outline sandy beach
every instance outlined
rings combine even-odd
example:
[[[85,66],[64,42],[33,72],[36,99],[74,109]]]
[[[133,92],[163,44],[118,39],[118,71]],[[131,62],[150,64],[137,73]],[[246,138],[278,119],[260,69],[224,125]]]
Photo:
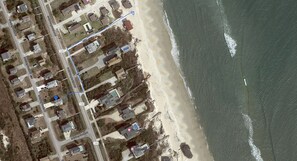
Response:
[[[141,40],[141,41],[137,46],[140,62],[144,70],[152,75],[149,80],[149,87],[151,91],[152,97],[155,101],[156,108],[156,112],[161,112],[160,118],[162,122],[165,132],[169,137],[168,141],[171,148],[178,153],[178,160],[205,161],[213,160],[213,159],[209,151],[205,136],[201,127],[199,124],[199,119],[195,110],[195,108],[185,86],[178,67],[175,63],[172,54],[171,55],[172,46],[168,32],[165,24],[163,7],[161,0],[142,0],[140,1],[134,0],[131,2],[135,5],[136,15],[131,17],[130,18],[134,26],[132,32],[133,36]],[[193,155],[193,159],[186,159],[181,152],[179,147],[181,142],[185,142],[190,145]]]

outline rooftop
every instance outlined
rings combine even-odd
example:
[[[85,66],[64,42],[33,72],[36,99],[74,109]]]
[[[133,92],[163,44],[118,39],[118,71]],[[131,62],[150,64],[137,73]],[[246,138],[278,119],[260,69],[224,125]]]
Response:
[[[75,129],[75,125],[74,125],[73,121],[71,121],[67,122],[67,123],[62,125],[61,128],[63,132],[69,132]]]
[[[130,148],[132,149],[130,149],[133,154],[135,158],[138,158],[144,155],[146,151],[150,150],[149,149],[149,146],[146,144],[145,144],[141,146],[140,145],[136,145],[132,147]]]
[[[103,26],[105,26],[109,24],[109,18],[106,16],[104,16],[100,18],[100,21]]]
[[[125,45],[120,48],[123,54],[124,53],[125,54],[126,53],[132,50],[131,49],[131,48],[129,44],[128,44],[126,45]]]
[[[77,11],[81,9],[79,3],[79,2],[72,4],[69,6],[61,10],[62,14],[65,16],[70,14],[74,11]]]
[[[45,73],[43,76],[45,80],[48,80],[53,78],[53,73],[49,71],[50,72]]]
[[[11,67],[10,69],[9,67],[8,74],[13,75],[17,73],[17,68],[15,67]]]
[[[132,6],[131,2],[128,0],[122,0],[122,5],[127,9],[131,8]]]
[[[31,128],[35,126],[36,120],[33,116],[30,117],[25,119],[26,124],[28,128]]]
[[[17,85],[21,83],[20,79],[17,77],[14,78],[10,80],[10,81],[12,85]]]
[[[132,124],[128,127],[124,128],[120,128],[119,130],[120,134],[124,136],[126,139],[127,140],[129,140],[133,138],[138,135],[141,129],[140,128],[137,122],[136,122]]]
[[[123,19],[123,26],[127,31],[128,29],[128,31],[133,29],[133,28],[132,24],[130,20],[125,19],[124,21]]]
[[[1,57],[4,62],[10,60],[11,58],[11,54],[9,52],[5,52],[1,54]]]
[[[26,112],[31,110],[32,109],[30,105],[31,104],[26,103],[22,105],[20,105],[21,112],[22,111]]]
[[[54,80],[49,82],[46,84],[46,86],[49,90],[50,89],[58,86],[58,81],[57,80]]]
[[[98,99],[99,103],[103,105],[107,108],[111,108],[115,106],[118,102],[120,98],[120,95],[119,95],[117,90],[115,89],[112,90],[107,94]]]
[[[70,149],[69,150],[69,151],[72,155],[83,152],[85,151],[85,147],[82,145],[78,145],[80,146],[76,146]]]
[[[130,119],[135,118],[135,114],[134,111],[131,107],[131,105],[129,105],[119,110],[120,115],[125,121]]]
[[[94,53],[100,46],[99,42],[96,40],[97,41],[92,41],[94,42],[90,43],[86,46],[85,47],[89,54]]]
[[[42,51],[42,50],[39,44],[35,44],[34,46],[33,44],[33,50],[31,50],[35,53],[38,53]]]
[[[17,91],[16,92],[17,97],[22,98],[24,96],[25,96],[26,93],[24,89],[21,89]]]
[[[26,4],[24,3],[17,6],[17,11],[18,13],[22,13],[27,12],[28,8]]]
[[[120,7],[119,3],[115,0],[110,0],[109,3],[112,9],[114,10],[118,10]]]
[[[77,23],[74,23],[67,27],[68,31],[71,33],[75,33],[80,30],[80,28],[83,26],[81,24],[76,22]]]
[[[103,16],[107,16],[109,13],[109,11],[105,8],[107,7],[101,7],[100,10],[101,15]]]
[[[31,41],[35,39],[35,36],[36,34],[32,32],[33,33],[31,33],[26,36],[29,41]]]

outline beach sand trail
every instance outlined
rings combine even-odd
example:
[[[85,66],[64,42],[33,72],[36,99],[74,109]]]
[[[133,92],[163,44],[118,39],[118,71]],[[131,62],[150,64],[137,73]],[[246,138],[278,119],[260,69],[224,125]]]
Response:
[[[149,72],[151,76],[149,83],[152,96],[155,100],[157,112],[161,112],[162,113],[160,117],[166,134],[170,135],[169,140],[170,147],[174,150],[178,152],[179,160],[206,161],[211,161],[213,159],[209,151],[205,136],[199,123],[199,119],[196,111],[179,72],[179,69],[175,63],[171,53],[172,46],[169,35],[164,22],[164,13],[161,1],[159,0],[143,0],[131,2],[135,5],[136,15],[129,18],[133,21],[134,28],[132,32],[133,35],[142,41],[137,46],[137,48],[141,63],[145,71]],[[189,144],[194,155],[192,159],[186,159],[179,149],[180,142],[185,142]]]

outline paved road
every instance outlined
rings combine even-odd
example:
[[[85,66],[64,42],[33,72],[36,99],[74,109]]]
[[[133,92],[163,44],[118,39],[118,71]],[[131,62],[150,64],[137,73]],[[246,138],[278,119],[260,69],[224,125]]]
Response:
[[[52,25],[49,18],[50,16],[48,11],[43,1],[42,0],[38,0],[40,5],[41,9],[46,21],[46,25],[53,44],[56,49],[56,51],[65,51],[62,46],[60,40],[56,35],[53,30]],[[83,107],[82,107],[81,111],[84,121],[86,125],[86,131],[88,135],[93,142],[96,142],[96,136],[91,125],[86,109],[85,111]],[[62,65],[66,72],[68,78],[69,78],[73,80],[74,78],[73,73],[66,69],[69,68],[69,65],[63,52],[60,52],[58,55],[62,64]],[[99,160],[100,161],[104,161],[101,151],[99,147],[100,146],[94,146],[95,152],[96,155]],[[75,86],[73,81],[70,81],[70,84],[74,92],[79,92],[79,89]],[[80,96],[76,94],[75,97],[77,101],[78,102],[83,102],[81,97]],[[105,153],[107,152],[105,151],[104,151]]]
[[[32,86],[37,97],[37,100],[39,103],[40,104],[42,113],[43,113],[45,122],[49,130],[49,135],[51,140],[52,140],[55,150],[57,153],[61,161],[62,156],[60,155],[61,153],[61,148],[60,148],[58,140],[55,137],[55,133],[53,129],[51,122],[50,124],[50,119],[47,112],[44,111],[43,104],[39,96],[39,92],[37,90],[36,83],[31,77],[31,72],[26,60],[26,56],[22,47],[14,32],[13,26],[11,26],[11,23],[7,23],[9,24],[9,29],[11,33],[13,40],[14,41],[18,51],[19,51],[20,56],[21,60],[25,66],[26,71],[28,75],[30,75],[29,77],[28,77]],[[5,18],[7,22],[10,22],[9,15],[9,13],[6,8],[3,1],[1,0],[0,3],[1,7],[3,11],[4,18]]]

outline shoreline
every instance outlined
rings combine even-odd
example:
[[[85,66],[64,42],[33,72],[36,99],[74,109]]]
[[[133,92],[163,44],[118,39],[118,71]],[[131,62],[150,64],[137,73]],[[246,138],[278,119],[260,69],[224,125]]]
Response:
[[[169,137],[168,142],[170,147],[169,148],[178,153],[178,160],[208,161],[213,159],[208,147],[202,127],[199,123],[199,119],[189,92],[186,86],[184,79],[181,74],[181,70],[176,63],[172,54],[173,45],[174,45],[168,31],[170,27],[165,25],[164,18],[165,17],[162,2],[158,0],[144,0],[142,1],[132,0],[136,12],[135,16],[130,18],[135,28],[131,31],[132,35],[141,40],[137,47],[140,62],[145,72],[151,73],[151,77],[148,82],[152,97],[155,100],[156,112],[161,112],[160,118],[165,132]],[[190,147],[194,158],[190,159],[185,158],[179,148],[181,142],[187,143]]]

